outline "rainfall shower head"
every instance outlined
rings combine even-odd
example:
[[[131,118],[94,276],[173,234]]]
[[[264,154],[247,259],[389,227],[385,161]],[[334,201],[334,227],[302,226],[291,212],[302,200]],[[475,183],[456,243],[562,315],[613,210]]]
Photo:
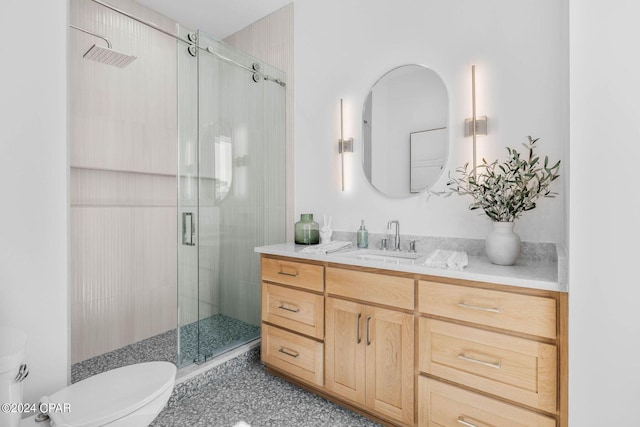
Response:
[[[126,67],[138,57],[119,52],[110,48],[98,46],[95,44],[82,56],[85,58],[109,65],[113,65],[122,68]]]
[[[113,65],[121,68],[125,67],[138,58],[132,55],[128,55],[112,49],[110,41],[105,37],[74,25],[69,25],[70,27],[102,39],[107,43],[107,47],[102,47],[95,44],[82,56],[85,58],[109,65]]]

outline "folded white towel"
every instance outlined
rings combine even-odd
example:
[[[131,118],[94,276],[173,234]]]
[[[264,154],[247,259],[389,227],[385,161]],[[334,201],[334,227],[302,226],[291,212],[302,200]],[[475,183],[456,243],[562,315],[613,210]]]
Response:
[[[453,269],[461,269],[468,265],[468,257],[466,252],[461,252],[437,249],[425,260],[424,264],[429,267]]]
[[[317,245],[308,246],[301,250],[301,252],[308,253],[326,254],[334,252],[351,247],[352,243],[348,241],[333,241]]]

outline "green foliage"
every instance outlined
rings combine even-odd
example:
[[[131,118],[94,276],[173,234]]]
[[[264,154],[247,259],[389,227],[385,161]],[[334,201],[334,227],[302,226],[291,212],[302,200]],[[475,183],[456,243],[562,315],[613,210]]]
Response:
[[[545,156],[544,161],[540,163],[540,158],[535,152],[537,139],[533,139],[528,135],[528,143],[521,144],[528,150],[528,158],[521,154],[515,149],[507,147],[509,158],[504,162],[499,164],[497,160],[489,164],[485,159],[476,168],[475,175],[473,169],[469,170],[468,163],[461,167],[456,169],[456,176],[452,177],[450,172],[447,191],[438,194],[448,196],[452,194],[469,195],[473,198],[473,202],[468,208],[472,210],[481,209],[494,221],[501,222],[508,222],[516,220],[524,212],[534,209],[539,197],[554,197],[558,193],[550,192],[549,185],[559,177],[558,173],[560,161],[556,162],[553,166],[549,166],[549,159]]]

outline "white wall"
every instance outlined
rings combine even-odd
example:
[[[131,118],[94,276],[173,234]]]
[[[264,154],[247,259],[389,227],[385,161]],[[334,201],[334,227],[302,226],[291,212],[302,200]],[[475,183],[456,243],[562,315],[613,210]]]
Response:
[[[571,187],[570,208],[569,383],[570,424],[577,427],[628,425],[638,425],[637,411],[640,395],[640,312],[637,305],[640,300],[640,283],[638,279],[637,243],[640,237],[640,223],[638,219],[639,197],[637,193],[638,161],[640,157],[640,105],[637,101],[639,89],[637,45],[640,35],[637,18],[640,14],[640,3],[630,0],[601,1],[595,0],[570,0],[571,98]]]
[[[36,403],[39,398],[67,384],[69,368],[68,279],[68,177],[67,130],[67,23],[68,5],[66,0],[52,0],[32,2],[10,0],[3,2],[0,18],[0,56],[4,59],[0,79],[0,190],[2,197],[0,239],[0,324],[21,328],[28,335],[27,358],[31,373],[25,383],[25,402]]]
[[[506,156],[505,146],[518,147],[529,135],[540,137],[540,151],[564,162],[568,140],[568,55],[567,0],[525,0],[514,2],[499,0],[460,0],[400,1],[330,0],[320,2],[297,0],[295,4],[295,62],[296,82],[295,105],[295,186],[296,215],[306,212],[333,215],[333,229],[355,232],[361,218],[365,220],[371,232],[384,232],[388,219],[399,219],[402,233],[459,237],[484,238],[490,225],[486,217],[467,210],[470,200],[461,197],[431,198],[427,204],[424,196],[402,199],[391,199],[381,195],[367,183],[360,162],[362,141],[360,124],[362,105],[371,85],[385,72],[401,64],[420,63],[432,68],[443,78],[450,97],[451,146],[447,168],[453,169],[471,160],[471,140],[463,136],[464,119],[471,116],[471,64],[476,64],[478,115],[488,115],[490,135],[479,138],[479,155],[492,159]],[[564,237],[564,200],[560,198],[542,200],[538,209],[523,216],[515,228],[524,240],[562,242]],[[337,150],[340,98],[344,98],[346,112],[345,137],[355,137],[356,151],[347,162],[347,191],[340,192],[340,162]],[[434,189],[442,189],[446,180],[442,178]],[[559,182],[556,190],[563,191],[563,183]]]

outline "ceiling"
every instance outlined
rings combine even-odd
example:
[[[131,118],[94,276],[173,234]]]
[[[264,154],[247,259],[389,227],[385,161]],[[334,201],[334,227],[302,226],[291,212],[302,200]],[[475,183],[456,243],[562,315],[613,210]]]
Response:
[[[219,40],[221,40],[279,9],[293,0],[183,0],[179,1],[171,0],[135,0],[138,2],[164,15],[173,19],[182,25],[193,30],[199,29]]]

